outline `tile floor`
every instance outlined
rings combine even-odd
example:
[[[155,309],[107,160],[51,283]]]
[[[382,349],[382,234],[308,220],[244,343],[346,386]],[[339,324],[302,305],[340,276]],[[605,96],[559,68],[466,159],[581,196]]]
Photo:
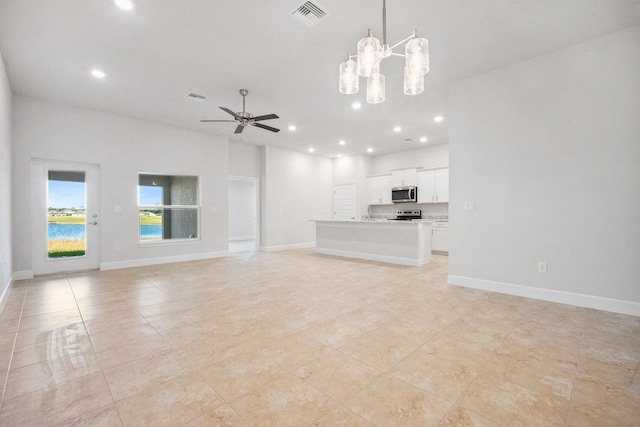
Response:
[[[3,387],[0,426],[57,425],[152,426],[639,426],[640,422],[640,318],[455,287],[446,285],[447,257],[435,256],[431,265],[418,268],[331,258],[305,250],[276,253],[246,253],[213,260],[34,279],[16,283],[0,318],[0,371]]]

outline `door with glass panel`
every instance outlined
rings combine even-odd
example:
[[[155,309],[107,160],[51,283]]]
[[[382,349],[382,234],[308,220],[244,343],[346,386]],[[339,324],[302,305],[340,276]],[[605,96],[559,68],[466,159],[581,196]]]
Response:
[[[33,159],[32,164],[32,259],[34,274],[38,275],[100,268],[100,246],[99,165],[94,164],[38,159]]]

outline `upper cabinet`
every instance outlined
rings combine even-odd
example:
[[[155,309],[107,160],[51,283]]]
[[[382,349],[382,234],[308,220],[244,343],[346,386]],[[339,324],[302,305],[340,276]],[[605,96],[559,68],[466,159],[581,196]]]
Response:
[[[441,169],[425,171],[422,171],[417,174],[418,199],[418,203],[445,203],[449,202],[449,168],[445,169]]]
[[[411,169],[406,169],[394,171],[392,173],[392,187],[411,186],[418,186],[418,173],[416,167]]]
[[[449,202],[449,169],[440,169],[435,171],[436,202],[440,203]]]
[[[392,204],[391,198],[392,176],[390,175],[383,175],[367,178],[368,190],[368,204],[372,205],[387,204]]]

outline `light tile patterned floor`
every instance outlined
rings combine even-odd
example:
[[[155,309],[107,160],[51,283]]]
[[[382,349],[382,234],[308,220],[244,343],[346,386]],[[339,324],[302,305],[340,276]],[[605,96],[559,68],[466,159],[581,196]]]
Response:
[[[446,285],[447,257],[435,256],[432,263],[420,269],[315,255],[312,249],[278,253],[247,253],[212,260],[36,279],[15,284],[0,320],[0,372],[3,388],[0,425],[215,426],[638,426],[640,418],[640,318],[455,287]]]

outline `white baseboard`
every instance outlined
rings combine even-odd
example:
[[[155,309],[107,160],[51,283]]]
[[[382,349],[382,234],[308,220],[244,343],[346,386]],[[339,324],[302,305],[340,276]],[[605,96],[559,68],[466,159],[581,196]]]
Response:
[[[13,275],[13,279],[17,281],[18,280],[22,280],[33,279],[34,275],[33,270],[27,270],[23,271],[15,271]]]
[[[373,261],[383,262],[416,267],[423,265],[419,260],[408,258],[374,254],[347,251],[322,248],[316,248],[316,253],[338,256],[361,259]]]
[[[221,251],[217,252],[213,252],[192,254],[172,256],[148,258],[122,261],[100,263],[100,270],[110,270],[135,267],[181,262],[199,260],[223,257],[228,255],[228,251]]]
[[[266,252],[272,252],[288,250],[299,249],[311,248],[315,247],[315,242],[309,242],[308,243],[290,244],[288,245],[270,246],[265,247],[261,245],[260,250]]]
[[[232,241],[243,241],[252,240],[256,240],[256,236],[244,236],[242,237],[230,237],[229,239],[230,243]]]
[[[518,296],[576,306],[636,316],[640,316],[640,303],[584,294],[512,284],[487,280],[452,275],[448,275],[448,284]]]
[[[4,288],[4,292],[3,290],[1,297],[0,295],[0,314],[2,313],[7,302],[12,287],[14,282],[14,275],[10,276],[8,282]]]

